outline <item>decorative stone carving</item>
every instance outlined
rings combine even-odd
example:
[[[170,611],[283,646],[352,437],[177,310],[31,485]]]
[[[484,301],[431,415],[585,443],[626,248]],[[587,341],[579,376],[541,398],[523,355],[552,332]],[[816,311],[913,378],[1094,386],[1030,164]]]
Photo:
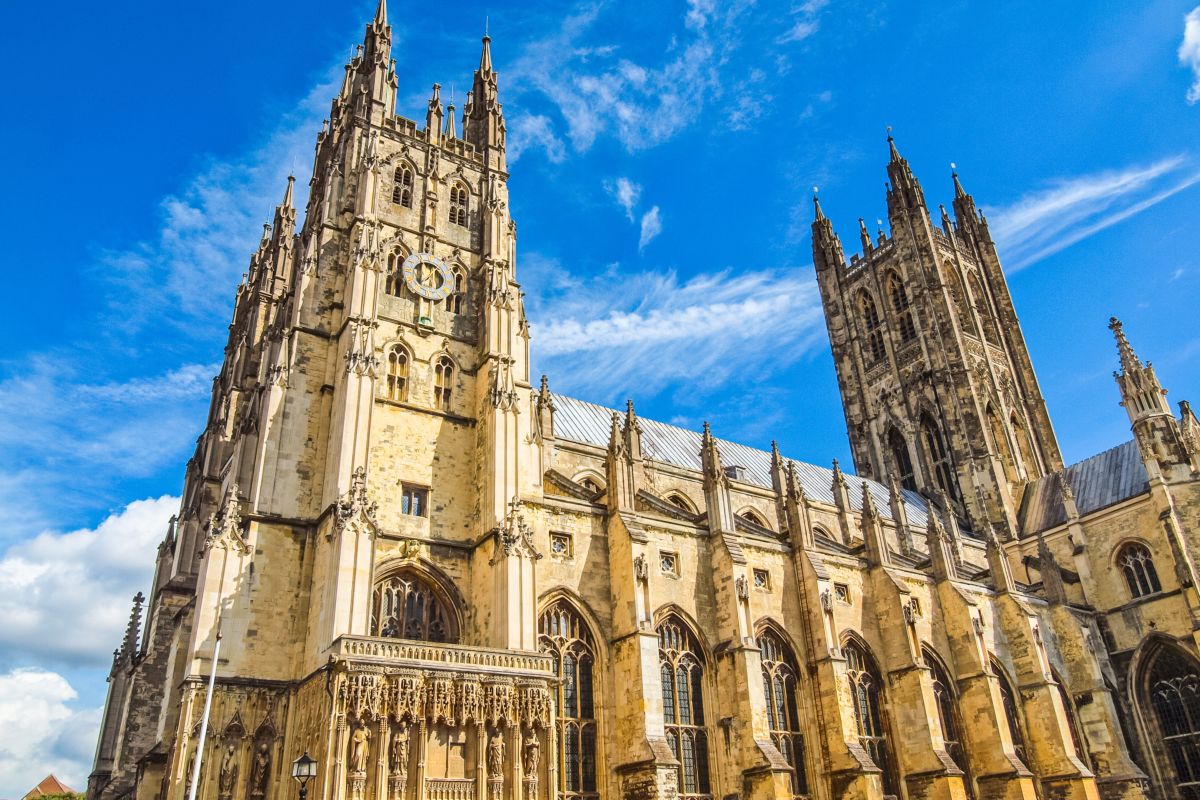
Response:
[[[648,567],[646,559],[643,554],[639,554],[634,558],[633,565],[635,579],[639,582],[645,583],[648,579]]]
[[[219,511],[210,516],[204,548],[206,551],[214,547],[231,551],[241,555],[249,554],[250,548],[242,533],[242,524],[239,506],[240,501],[238,485],[233,484],[227,493],[223,504]]]
[[[489,778],[502,780],[504,767],[504,742],[502,736],[497,734],[492,736],[488,742],[487,751],[487,768]]]
[[[270,742],[264,740],[259,742],[252,766],[249,794],[251,798],[262,798],[267,796],[267,792],[270,774],[271,762]]]
[[[218,800],[229,800],[232,796],[235,788],[239,770],[236,746],[231,742],[226,745],[219,768],[218,779]]]
[[[353,474],[349,490],[339,499],[336,509],[336,530],[340,533],[347,529],[364,530],[371,533],[378,528],[376,517],[378,505],[369,499],[367,492],[366,472],[364,467],[358,467]]]
[[[739,575],[735,580],[735,587],[736,595],[739,601],[747,602],[749,599],[749,587],[747,579],[744,575]]]
[[[502,557],[517,556],[537,560],[542,558],[542,554],[538,552],[533,542],[533,531],[525,522],[523,517],[519,512],[519,501],[515,500],[510,505],[510,510],[503,523],[495,529],[496,547],[490,565],[496,564]]]
[[[350,749],[350,767],[351,773],[365,773],[369,751],[370,731],[366,725],[360,722],[355,728],[351,736]]]

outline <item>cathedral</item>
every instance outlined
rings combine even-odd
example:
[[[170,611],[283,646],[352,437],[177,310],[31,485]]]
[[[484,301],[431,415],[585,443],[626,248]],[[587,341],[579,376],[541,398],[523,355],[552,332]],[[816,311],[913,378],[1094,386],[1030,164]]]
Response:
[[[812,250],[856,469],[819,466],[683,428],[560,394],[530,374],[531,332],[523,307],[507,188],[506,126],[488,37],[461,116],[433,90],[423,126],[394,114],[398,86],[385,3],[381,0],[320,133],[302,223],[289,184],[240,285],[206,423],[186,470],[182,502],[157,550],[154,583],[138,597],[112,669],[88,800],[1003,800],[1200,800],[1200,424],[1185,401],[1174,414],[1158,377],[1114,318],[1116,402],[1129,417],[1133,438],[1076,464],[1064,465],[987,223],[955,174],[952,208],[934,211],[898,146],[888,138],[888,232],[861,230],[861,252],[849,256],[816,200]],[[305,754],[317,763],[307,785],[293,779],[293,763]]]

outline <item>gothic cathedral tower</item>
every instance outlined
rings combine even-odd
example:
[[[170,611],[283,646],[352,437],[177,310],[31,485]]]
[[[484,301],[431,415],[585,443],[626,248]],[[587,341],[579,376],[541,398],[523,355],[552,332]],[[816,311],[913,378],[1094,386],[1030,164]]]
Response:
[[[887,209],[891,232],[873,238],[860,218],[861,253],[846,263],[840,241],[815,198],[814,257],[856,468],[860,474],[885,482],[892,479],[952,508],[978,531],[998,527],[1005,539],[1014,536],[1023,490],[1033,480],[1063,468],[1061,457],[986,220],[954,174],[954,221],[941,206],[941,227],[934,226],[920,185],[889,134]]]

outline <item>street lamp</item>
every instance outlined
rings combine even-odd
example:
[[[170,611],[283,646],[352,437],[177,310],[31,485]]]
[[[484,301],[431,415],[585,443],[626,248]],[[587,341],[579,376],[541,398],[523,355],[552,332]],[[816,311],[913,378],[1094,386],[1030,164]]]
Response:
[[[316,776],[317,770],[317,762],[313,759],[305,752],[293,762],[292,769],[292,777],[300,783],[299,794],[299,800],[306,800],[306,785],[309,780]]]

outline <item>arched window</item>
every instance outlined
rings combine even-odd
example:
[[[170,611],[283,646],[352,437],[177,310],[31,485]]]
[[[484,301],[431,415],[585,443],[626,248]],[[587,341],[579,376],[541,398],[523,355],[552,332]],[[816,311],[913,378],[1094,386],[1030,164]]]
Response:
[[[993,661],[992,670],[997,677],[1005,719],[1013,745],[1015,755],[1024,763],[1028,763],[1020,709],[1018,705],[1015,693],[1007,678],[1006,671]]]
[[[995,412],[993,405],[989,403],[986,410],[986,415],[996,451],[1001,461],[1007,479],[1011,482],[1016,482],[1018,478],[1017,467],[1012,453],[1008,435]]]
[[[885,355],[885,351],[881,328],[881,321],[875,301],[866,291],[862,291],[858,294],[862,321],[867,342],[867,354],[870,362],[874,363],[882,360]]]
[[[962,727],[957,704],[957,692],[953,683],[939,660],[928,651],[923,651],[924,664],[930,669],[934,695],[938,710],[940,727],[946,751],[958,767],[964,771],[964,787],[968,796],[973,796],[972,783],[969,774],[969,760],[966,756],[962,735]]]
[[[992,312],[988,298],[976,272],[972,271],[969,275],[969,283],[975,306],[982,324],[984,335],[988,341],[994,344],[1000,344],[1000,335],[996,319]]]
[[[669,503],[683,511],[690,514],[695,512],[689,501],[684,497],[677,493],[672,493],[666,498]]]
[[[466,292],[466,282],[463,274],[456,270],[453,278],[454,288],[453,292],[449,297],[447,301],[447,307],[450,312],[456,314],[461,313]]]
[[[402,569],[377,583],[374,589],[370,627],[371,635],[443,643],[457,642],[456,619],[445,595],[427,578],[412,569]]]
[[[902,487],[916,492],[917,488],[909,447],[901,433],[894,427],[890,427],[888,434],[888,445],[895,467],[898,472],[897,477]]]
[[[740,512],[737,516],[753,525],[764,528],[770,528],[766,521],[753,510],[747,509],[747,510]]]
[[[978,336],[978,332],[968,301],[965,288],[960,275],[948,260],[944,265],[945,272],[950,276],[949,287],[961,329],[970,334]]]
[[[1084,741],[1077,717],[1077,708],[1066,690],[1064,681],[1056,671],[1052,671],[1055,688],[1066,714],[1071,741],[1075,754],[1085,765],[1091,766],[1089,754],[1083,745]]]
[[[797,707],[798,671],[795,658],[784,640],[774,630],[766,629],[756,638],[760,649],[765,697],[771,738],[792,769],[792,795],[809,795],[807,780],[804,741]]]
[[[893,312],[896,317],[902,342],[906,343],[915,339],[917,334],[910,306],[910,302],[903,284],[895,272],[890,274],[888,282],[888,290]]]
[[[850,639],[844,647],[847,663],[847,676],[854,705],[859,743],[881,770],[885,794],[894,795],[898,794],[891,764],[890,747],[887,737],[880,696],[882,680],[872,658],[858,641]]]
[[[434,368],[434,407],[443,410],[449,410],[451,402],[454,368],[453,363],[448,356],[442,356],[436,360]]]
[[[1161,586],[1153,561],[1152,555],[1146,546],[1138,542],[1129,542],[1121,548],[1117,557],[1117,563],[1123,573],[1132,597],[1137,598],[1160,592]]]
[[[413,172],[410,166],[406,164],[401,164],[395,168],[392,198],[392,203],[407,208],[412,208],[413,180]]]
[[[660,668],[662,684],[665,731],[669,746],[680,765],[677,774],[677,786],[680,797],[688,798],[708,795],[710,791],[706,729],[704,724],[703,681],[703,655],[698,643],[689,628],[675,617],[669,617],[658,625]]]
[[[958,495],[957,486],[954,480],[949,457],[940,428],[926,413],[921,420],[921,431],[923,441],[929,461],[930,470],[938,487],[943,490],[952,498],[957,499]]]
[[[1143,712],[1151,724],[1151,741],[1162,741],[1162,750],[1157,753],[1169,784],[1174,787],[1180,800],[1200,800],[1200,673],[1194,660],[1186,656],[1176,646],[1164,645],[1148,659],[1141,688]]]
[[[1015,412],[1010,417],[1010,426],[1020,452],[1022,464],[1026,473],[1033,474],[1037,468],[1032,441],[1029,436],[1026,428],[1022,425]]]
[[[399,250],[394,250],[388,254],[387,263],[385,290],[388,295],[399,297],[403,295],[405,284],[402,273],[401,266],[405,258],[404,254]]]
[[[597,722],[595,713],[593,675],[596,662],[596,647],[589,628],[580,614],[568,601],[561,599],[552,603],[539,617],[539,648],[552,657],[560,682],[558,688],[558,736],[560,744],[558,779],[558,798],[565,800],[591,795],[597,791]]]
[[[468,190],[463,184],[455,184],[450,191],[450,213],[449,220],[451,224],[463,227],[467,227],[468,221],[468,209],[469,195]]]
[[[600,482],[591,476],[585,476],[577,479],[577,483],[588,491],[594,494],[597,494],[601,492],[603,488]]]
[[[386,391],[387,399],[401,401],[407,398],[410,359],[406,350],[401,345],[395,345],[388,351],[387,358]]]

